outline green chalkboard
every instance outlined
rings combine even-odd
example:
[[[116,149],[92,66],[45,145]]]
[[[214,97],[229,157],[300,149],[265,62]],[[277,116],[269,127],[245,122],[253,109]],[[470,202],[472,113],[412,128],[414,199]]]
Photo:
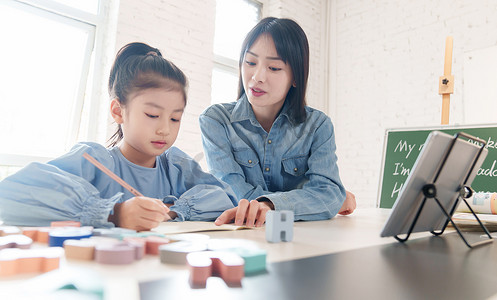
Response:
[[[395,129],[386,131],[382,168],[382,173],[380,178],[379,201],[379,207],[384,208],[391,208],[395,202],[403,185],[409,174],[430,132],[434,130],[438,130],[452,135],[458,132],[463,132],[486,141],[487,143],[488,154],[484,162],[471,186],[476,191],[497,192],[497,125],[479,125],[463,127],[437,127],[410,129]]]

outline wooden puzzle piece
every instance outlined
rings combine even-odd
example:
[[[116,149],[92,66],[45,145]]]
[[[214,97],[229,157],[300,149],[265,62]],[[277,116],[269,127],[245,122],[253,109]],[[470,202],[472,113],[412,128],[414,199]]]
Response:
[[[29,237],[35,242],[43,243],[48,244],[49,240],[49,232],[53,229],[50,227],[26,227],[22,228],[22,234],[27,236]]]
[[[81,240],[68,239],[63,242],[63,246],[65,250],[65,254],[66,258],[71,259],[87,260],[90,261],[94,260],[95,253],[95,249],[96,241],[89,239],[79,239]]]
[[[115,228],[98,228],[93,230],[93,235],[95,236],[99,236],[115,238],[123,241],[123,237],[126,236],[136,234],[135,230],[117,227],[113,227]]]
[[[15,226],[0,226],[0,236],[4,236],[17,234],[21,234],[21,232],[22,232],[20,228]]]
[[[81,223],[77,221],[55,221],[51,222],[51,227],[81,227]]]
[[[33,240],[25,235],[18,234],[16,235],[9,235],[1,237],[0,238],[0,249],[11,248],[28,249],[31,247]]]
[[[249,240],[241,239],[210,239],[208,242],[208,250],[215,251],[226,251],[233,252],[237,254],[243,258],[245,263],[245,275],[256,274],[254,273],[262,272],[266,270],[266,251],[259,248],[255,242]]]
[[[51,248],[35,249],[22,249],[12,248],[0,250],[0,276],[9,276],[18,274],[47,272],[59,268],[60,258],[65,251],[59,247],[49,247]]]
[[[96,245],[95,248],[95,259],[98,263],[107,264],[129,264],[135,261],[139,255],[143,252],[143,247],[136,243],[131,243],[121,242],[116,244]]]
[[[88,228],[82,227],[63,227],[65,228],[56,229],[49,231],[49,247],[62,247],[65,240],[73,239],[77,240],[85,238],[88,238],[92,236],[92,230]]]
[[[205,288],[207,279],[212,276],[221,277],[229,287],[241,287],[241,281],[244,275],[244,260],[236,254],[231,252],[213,251],[203,251],[201,252],[194,252],[187,255],[187,261],[190,268],[190,276],[189,280],[191,288]]]
[[[293,229],[294,215],[292,211],[288,211],[284,210],[280,211],[275,211],[269,210],[266,215],[266,226],[265,230],[266,236],[266,241],[274,243],[283,241],[288,242],[292,241],[293,237]]]
[[[184,264],[188,263],[186,258],[189,253],[207,250],[207,244],[200,242],[184,241],[176,242],[164,245],[159,246],[160,259],[161,263],[180,264]]]
[[[146,237],[128,237],[124,238],[125,243],[126,242],[140,242],[144,244],[145,248],[145,253],[147,254],[154,255],[158,255],[159,253],[159,247],[162,245],[168,244],[171,242],[168,238],[156,236],[148,236]]]
[[[244,269],[245,275],[251,275],[264,272],[266,271],[266,261],[267,253],[265,250],[256,248],[233,248],[225,251],[233,252],[243,258],[244,262]]]

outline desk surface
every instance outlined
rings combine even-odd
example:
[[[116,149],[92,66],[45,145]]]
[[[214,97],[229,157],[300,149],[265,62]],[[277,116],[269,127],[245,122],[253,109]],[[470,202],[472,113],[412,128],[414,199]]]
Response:
[[[275,265],[295,260],[310,259],[319,256],[375,246],[397,243],[393,238],[380,238],[380,232],[390,212],[388,209],[357,209],[351,216],[338,216],[330,220],[310,222],[295,222],[293,242],[271,243],[266,242],[264,228],[246,230],[205,232],[212,238],[222,238],[245,239],[253,241],[261,248],[267,250],[267,261]],[[84,262],[72,260],[62,260],[60,272],[78,272],[78,270],[90,270],[100,275],[105,283],[105,299],[139,299],[139,283],[148,282],[173,276],[180,278],[188,275],[187,267],[165,264],[161,264],[158,257],[147,255],[145,258],[130,265],[118,266],[103,265],[92,262]],[[15,290],[21,290],[21,285],[26,281],[33,278],[27,277],[0,279],[0,297],[5,293]],[[428,233],[412,235],[411,240],[421,237],[431,235]]]

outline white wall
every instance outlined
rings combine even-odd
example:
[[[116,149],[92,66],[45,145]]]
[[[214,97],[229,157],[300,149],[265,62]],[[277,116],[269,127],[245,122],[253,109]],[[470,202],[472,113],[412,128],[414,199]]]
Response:
[[[388,128],[397,128],[439,125],[441,117],[441,97],[438,93],[438,78],[443,75],[445,44],[446,37],[450,35],[454,38],[452,73],[455,77],[455,91],[451,98],[450,124],[463,124],[468,120],[463,113],[464,102],[472,101],[463,94],[465,80],[470,81],[474,78],[464,78],[464,61],[468,54],[497,45],[497,0],[446,0],[436,1],[426,0],[410,1],[364,0],[360,1],[334,0],[336,17],[336,37],[335,67],[336,81],[332,83],[337,87],[332,101],[337,140],[339,161],[342,179],[348,188],[355,193],[360,206],[373,206],[376,201],[382,155],[384,131]],[[482,75],[497,72],[483,67],[480,71]],[[488,88],[495,88],[497,82]]]
[[[186,73],[190,81],[187,109],[181,125],[181,130],[176,145],[192,156],[202,152],[202,148],[198,124],[198,116],[211,102],[211,72],[213,64],[213,45],[215,14],[215,0],[198,1],[194,0],[142,0],[138,1],[128,0],[121,0],[118,13],[116,45],[115,52],[126,43],[137,41],[145,42],[160,49],[165,57],[171,60]],[[324,54],[323,49],[327,42],[327,38],[324,34],[326,22],[326,0],[313,0],[305,2],[293,0],[265,0],[264,5],[264,16],[288,17],[298,21],[307,33],[311,49],[311,77],[308,94],[309,104],[326,111],[328,104],[328,100],[324,95],[328,66],[322,63]]]

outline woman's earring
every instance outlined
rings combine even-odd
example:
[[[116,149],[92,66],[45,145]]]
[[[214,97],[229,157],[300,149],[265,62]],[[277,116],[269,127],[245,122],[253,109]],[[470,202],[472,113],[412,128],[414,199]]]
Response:
[[[292,82],[294,83],[292,85],[295,89],[297,85],[296,86],[296,82]]]

